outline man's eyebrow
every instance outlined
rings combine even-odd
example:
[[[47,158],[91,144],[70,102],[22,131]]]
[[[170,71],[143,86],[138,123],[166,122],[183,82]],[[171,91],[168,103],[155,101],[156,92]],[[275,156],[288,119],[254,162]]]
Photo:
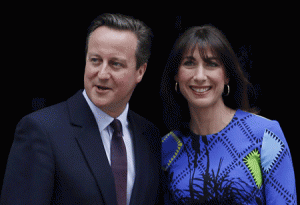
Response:
[[[126,59],[124,58],[117,57],[113,57],[109,59],[111,60],[115,60],[122,61],[126,61]]]
[[[127,67],[128,66],[127,61],[126,59],[117,57],[113,57],[108,60],[111,62],[115,62],[123,64],[123,66]]]
[[[86,55],[91,56],[96,56],[98,57],[101,56],[96,53],[89,53]]]
[[[115,60],[120,61],[125,63],[126,61],[126,59],[125,58],[117,57],[113,57],[108,60]],[[95,53],[88,53],[88,57],[89,56],[101,57],[99,54]]]
[[[128,61],[126,59],[118,57],[113,57],[111,58],[110,59],[110,60],[119,61],[123,63],[126,63]]]

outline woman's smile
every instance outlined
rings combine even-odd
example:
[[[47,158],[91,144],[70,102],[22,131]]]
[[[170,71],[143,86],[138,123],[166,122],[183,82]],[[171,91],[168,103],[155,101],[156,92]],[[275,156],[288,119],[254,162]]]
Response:
[[[190,86],[191,89],[197,93],[202,93],[203,94],[211,90],[212,86],[203,86],[199,87],[195,86]]]

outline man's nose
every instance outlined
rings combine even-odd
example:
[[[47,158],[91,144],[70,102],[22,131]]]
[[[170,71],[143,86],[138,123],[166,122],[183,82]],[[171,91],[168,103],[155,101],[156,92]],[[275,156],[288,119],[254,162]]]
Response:
[[[110,75],[110,72],[109,67],[107,63],[102,63],[99,67],[98,71],[98,75],[99,79],[100,79],[104,80],[109,79]]]

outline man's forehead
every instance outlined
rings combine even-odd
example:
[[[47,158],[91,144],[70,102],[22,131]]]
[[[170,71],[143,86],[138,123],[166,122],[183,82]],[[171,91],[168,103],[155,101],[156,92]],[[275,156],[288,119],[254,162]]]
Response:
[[[124,43],[137,44],[137,37],[132,31],[124,30],[119,30],[110,28],[106,26],[102,26],[98,28],[93,32],[92,32],[90,36],[90,40],[96,41],[99,40],[109,41],[113,41],[117,43]]]
[[[137,39],[136,35],[132,32],[128,31],[121,31],[104,27],[100,27],[93,32],[90,37],[88,47],[88,51],[93,50],[94,53],[98,53],[98,55],[100,51],[106,53],[118,53],[128,55],[136,54],[135,53],[137,46]]]

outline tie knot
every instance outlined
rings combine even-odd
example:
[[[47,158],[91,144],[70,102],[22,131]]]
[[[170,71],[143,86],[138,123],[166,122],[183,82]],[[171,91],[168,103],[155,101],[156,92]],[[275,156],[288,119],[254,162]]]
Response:
[[[117,119],[114,119],[112,123],[110,124],[114,130],[114,134],[119,135],[117,136],[122,136],[122,126],[121,122]]]

